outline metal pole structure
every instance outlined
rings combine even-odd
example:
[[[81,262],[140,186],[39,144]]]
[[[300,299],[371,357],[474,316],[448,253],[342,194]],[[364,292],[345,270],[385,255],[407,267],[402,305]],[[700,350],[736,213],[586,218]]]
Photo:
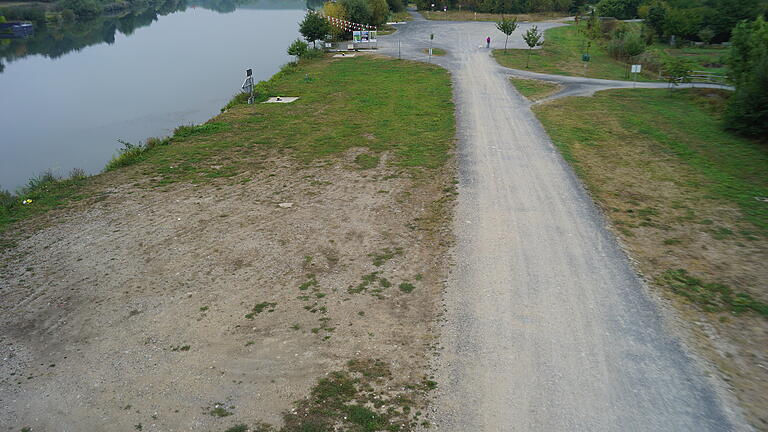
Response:
[[[398,39],[398,58],[401,59],[402,59],[401,54],[401,41],[402,40]]]

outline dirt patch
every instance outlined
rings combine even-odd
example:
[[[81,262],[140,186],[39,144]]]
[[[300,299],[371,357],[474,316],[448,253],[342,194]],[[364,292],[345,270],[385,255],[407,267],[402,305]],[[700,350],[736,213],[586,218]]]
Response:
[[[317,379],[344,367],[350,359],[380,359],[397,382],[425,382],[433,336],[431,331],[446,268],[444,253],[451,240],[446,226],[452,204],[451,166],[424,176],[388,167],[386,161],[364,170],[356,169],[357,148],[335,161],[304,165],[280,158],[267,161],[260,170],[202,185],[176,184],[158,189],[153,182],[118,182],[103,195],[72,208],[46,215],[41,229],[39,219],[26,224],[29,235],[2,256],[2,355],[6,360],[0,375],[0,423],[19,429],[26,426],[36,430],[224,430],[236,424],[263,421],[279,425],[294,401],[306,398]]]

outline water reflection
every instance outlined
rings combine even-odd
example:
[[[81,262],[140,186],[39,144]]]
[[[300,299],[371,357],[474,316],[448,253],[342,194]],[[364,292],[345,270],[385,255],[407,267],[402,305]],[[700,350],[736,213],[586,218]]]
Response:
[[[48,168],[59,174],[66,174],[71,168],[82,168],[91,173],[99,172],[120,146],[118,139],[136,143],[149,137],[169,135],[177,125],[203,122],[215,114],[240,87],[245,69],[252,68],[256,80],[266,79],[291,59],[285,49],[298,35],[298,24],[308,6],[317,7],[320,3],[301,0],[161,0],[155,6],[78,23],[37,28],[34,36],[27,39],[4,39],[0,48],[0,59],[6,60],[0,83],[0,189],[14,189]]]
[[[239,8],[269,10],[314,9],[322,6],[323,0],[162,0],[155,3],[144,3],[143,7],[135,8],[114,16],[103,16],[90,20],[49,24],[41,22],[35,24],[35,33],[31,37],[19,39],[0,39],[0,74],[6,69],[3,61],[10,62],[31,55],[39,54],[49,58],[56,58],[91,45],[103,43],[112,44],[118,32],[125,35],[131,35],[136,29],[150,25],[160,17],[191,8],[202,8],[222,13],[230,13]]]

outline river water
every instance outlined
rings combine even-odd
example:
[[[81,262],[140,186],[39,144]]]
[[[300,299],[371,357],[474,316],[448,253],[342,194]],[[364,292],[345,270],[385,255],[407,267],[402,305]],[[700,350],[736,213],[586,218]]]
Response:
[[[91,23],[77,23],[63,29],[37,31],[33,39],[0,42],[0,188],[14,190],[26,183],[29,178],[49,169],[62,176],[74,168],[81,168],[90,173],[98,173],[122,145],[117,140],[139,143],[148,137],[170,135],[177,125],[203,122],[216,114],[239,89],[247,68],[252,68],[256,80],[266,79],[278,71],[281,65],[290,60],[285,48],[298,36],[298,25],[308,5],[304,0],[249,0],[233,2],[180,3],[186,0],[172,0],[172,4],[117,18],[101,18]]]

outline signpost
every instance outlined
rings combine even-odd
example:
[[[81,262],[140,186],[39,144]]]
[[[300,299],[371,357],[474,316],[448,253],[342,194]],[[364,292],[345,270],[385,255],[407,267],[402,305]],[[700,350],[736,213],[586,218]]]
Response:
[[[246,78],[241,88],[244,93],[249,93],[249,97],[247,103],[252,105],[254,101],[254,83],[252,73],[252,69],[246,69]]]
[[[583,54],[582,56],[582,60],[584,63],[584,73],[586,76],[587,71],[588,63],[591,59],[591,58],[590,54]]]
[[[640,73],[642,69],[642,65],[638,64],[636,65],[631,65],[631,73],[634,74],[633,77],[633,82],[636,82],[637,80],[637,74],[639,74]],[[634,88],[634,83],[633,86]]]

